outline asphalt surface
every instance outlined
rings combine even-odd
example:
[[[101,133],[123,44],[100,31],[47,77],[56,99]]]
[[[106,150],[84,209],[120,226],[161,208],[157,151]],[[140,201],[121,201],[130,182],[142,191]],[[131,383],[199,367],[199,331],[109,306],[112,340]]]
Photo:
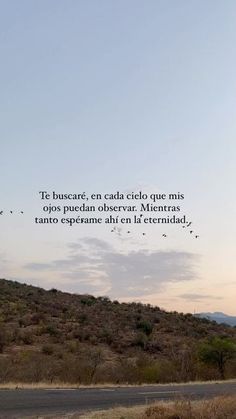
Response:
[[[193,399],[208,398],[218,395],[236,394],[236,382],[232,383],[204,384],[153,386],[126,387],[118,388],[108,388],[70,389],[10,390],[0,390],[0,419],[15,418],[19,418],[23,419],[52,414],[56,417],[62,414],[77,413],[83,413],[94,410],[105,409],[118,406],[129,406],[148,403],[158,400],[172,400],[184,397]]]

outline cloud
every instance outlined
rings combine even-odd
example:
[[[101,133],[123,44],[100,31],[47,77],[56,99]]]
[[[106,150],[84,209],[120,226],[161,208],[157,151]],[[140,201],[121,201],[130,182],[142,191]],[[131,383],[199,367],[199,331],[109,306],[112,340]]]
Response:
[[[49,263],[30,263],[28,264],[27,264],[23,267],[25,268],[32,271],[46,271],[51,269],[51,264]]]
[[[223,298],[221,297],[209,295],[205,295],[194,293],[186,293],[184,294],[179,295],[179,297],[186,300],[190,300],[194,302],[200,302],[202,300],[206,300],[204,299],[211,300],[219,300]]]
[[[192,255],[182,252],[177,252],[169,251],[165,252],[153,251],[141,251],[132,252],[125,254],[113,252],[105,254],[103,258],[103,269],[112,280],[112,290],[116,295],[122,293],[124,296],[124,289],[126,294],[126,295],[139,296],[152,293],[163,287],[168,282],[180,281],[193,279],[193,273],[191,267]]]
[[[88,245],[93,249],[103,251],[107,251],[112,250],[112,246],[108,243],[106,241],[91,237],[88,237],[83,239],[83,243]]]
[[[47,272],[54,273],[61,286],[63,282],[67,289],[74,292],[99,294],[102,295],[106,294],[113,298],[124,297],[140,297],[154,293],[161,289],[165,288],[168,283],[183,281],[187,281],[195,279],[195,272],[194,267],[197,259],[196,255],[187,252],[144,250],[139,250],[126,252],[118,251],[105,241],[94,238],[87,237],[75,243],[69,243],[67,247],[68,254],[66,258],[51,261],[50,263],[31,263],[24,266],[28,271]]]

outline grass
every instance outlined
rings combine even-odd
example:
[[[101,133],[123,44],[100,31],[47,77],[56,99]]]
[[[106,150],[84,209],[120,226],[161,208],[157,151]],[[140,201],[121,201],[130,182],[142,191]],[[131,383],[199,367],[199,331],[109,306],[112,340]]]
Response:
[[[69,383],[55,382],[51,383],[47,382],[29,383],[16,382],[0,383],[0,389],[7,390],[7,389],[11,390],[18,389],[64,389],[62,388],[68,389],[91,388],[113,388],[132,387],[155,386],[155,385],[164,387],[169,386],[175,386],[196,385],[209,384],[232,383],[236,383],[236,379],[229,380],[224,380],[198,381],[178,383],[148,384],[144,383],[139,385],[123,384],[113,384],[109,383],[86,385],[74,385]]]
[[[150,407],[145,406],[128,408],[117,408],[104,411],[89,413],[81,416],[75,415],[71,416],[71,419],[78,419],[76,418],[85,419],[236,419],[236,396],[221,396],[209,400],[195,401],[182,400],[169,403],[160,402],[149,406]]]
[[[236,419],[236,396],[222,396],[207,400],[195,401],[185,400],[178,400],[174,402],[160,402],[143,406],[138,406],[126,408],[124,407],[120,407],[107,410],[102,410],[84,414],[78,414],[74,413],[54,416],[55,415],[37,416],[38,419]],[[36,419],[36,417],[34,417],[30,419]]]

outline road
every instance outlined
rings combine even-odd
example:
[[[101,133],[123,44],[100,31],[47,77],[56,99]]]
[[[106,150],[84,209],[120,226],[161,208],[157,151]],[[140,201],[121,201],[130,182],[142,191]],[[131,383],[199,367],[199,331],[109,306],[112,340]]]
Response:
[[[236,394],[236,383],[225,382],[227,383],[209,384],[171,385],[160,386],[162,385],[133,387],[111,388],[67,389],[4,390],[0,390],[0,419],[25,418],[40,415],[47,415],[52,414],[57,415],[73,413],[82,413],[92,410],[106,409],[111,407],[120,406],[129,406],[143,404],[157,400],[175,399],[180,397],[203,398],[209,398],[215,395],[226,394]]]

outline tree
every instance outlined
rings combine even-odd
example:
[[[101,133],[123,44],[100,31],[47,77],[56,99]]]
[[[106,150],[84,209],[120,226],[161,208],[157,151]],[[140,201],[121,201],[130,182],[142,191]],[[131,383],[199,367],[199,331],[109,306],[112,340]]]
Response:
[[[4,325],[3,326],[0,322],[0,353],[2,353],[4,348],[6,344],[7,339],[6,338],[6,331]]]
[[[98,348],[91,348],[86,351],[87,356],[88,370],[88,374],[90,383],[91,385],[94,381],[95,376],[99,367],[102,363],[104,360],[104,358],[102,350]]]
[[[225,367],[227,362],[232,359],[236,356],[236,344],[231,340],[227,338],[214,337],[207,341],[202,343],[199,348],[198,355],[200,360],[206,364],[216,366],[219,372],[222,379],[225,379]]]

